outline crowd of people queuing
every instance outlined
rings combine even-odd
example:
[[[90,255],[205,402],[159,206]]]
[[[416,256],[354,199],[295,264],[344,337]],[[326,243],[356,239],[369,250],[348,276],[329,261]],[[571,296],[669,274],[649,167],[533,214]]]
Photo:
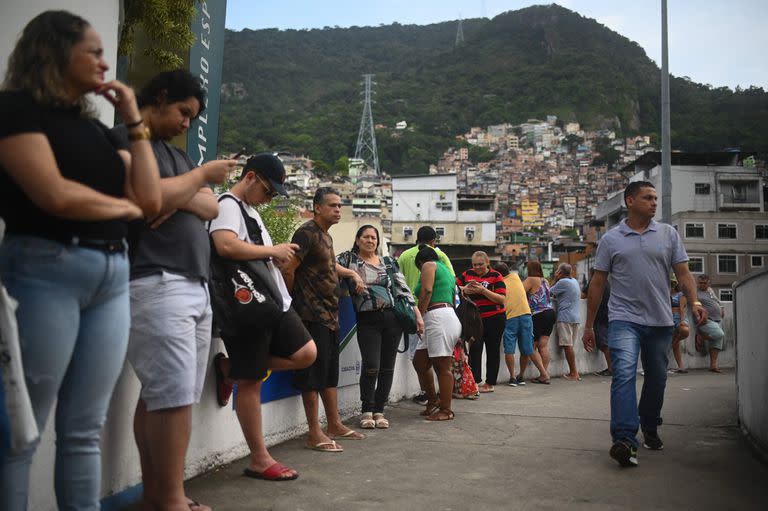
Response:
[[[334,188],[319,188],[313,198],[313,218],[300,226],[289,243],[274,244],[256,207],[286,193],[284,165],[271,152],[248,158],[234,187],[217,199],[209,185],[225,182],[236,161],[218,160],[198,166],[169,140],[184,133],[206,106],[206,88],[186,71],[161,72],[135,94],[127,84],[103,79],[108,68],[99,36],[84,19],[64,11],[47,11],[27,24],[11,56],[0,100],[4,122],[0,131],[0,215],[8,225],[0,250],[0,279],[19,304],[17,315],[27,385],[37,425],[42,429],[56,401],[55,492],[60,509],[98,509],[101,485],[100,431],[126,355],[141,384],[133,425],[143,480],[142,510],[210,510],[186,496],[183,483],[184,461],[192,427],[191,410],[201,397],[211,343],[213,317],[208,282],[212,256],[238,261],[264,260],[279,302],[280,313],[272,329],[256,332],[218,324],[227,353],[214,356],[218,403],[225,406],[236,382],[235,408],[250,454],[244,476],[272,480],[295,480],[299,473],[272,458],[263,439],[260,388],[268,371],[294,370],[293,384],[301,393],[308,426],[306,448],[327,453],[344,452],[341,442],[366,439],[366,435],[343,424],[338,408],[339,350],[339,286],[347,287],[355,307],[362,366],[360,378],[361,430],[390,428],[385,412],[403,332],[394,314],[395,300],[403,297],[416,316],[416,334],[407,334],[410,357],[421,387],[422,416],[428,421],[453,420],[452,400],[495,391],[503,348],[510,386],[526,385],[525,370],[532,361],[539,374],[528,382],[550,384],[549,336],[555,331],[569,368],[565,380],[580,380],[574,350],[580,325],[579,298],[589,299],[582,341],[587,350],[601,349],[608,367],[600,374],[611,375],[611,456],[626,467],[637,464],[637,430],[641,427],[646,448],[661,449],[658,433],[667,367],[667,348],[672,344],[679,372],[685,372],[678,346],[690,331],[685,317],[689,308],[715,371],[723,340],[720,307],[700,277],[698,293],[677,230],[654,221],[656,194],[650,182],[632,183],[624,193],[629,217],[602,239],[588,286],[581,290],[571,265],[560,264],[550,284],[537,261],[529,261],[524,281],[504,263],[493,266],[486,252],[473,253],[471,267],[457,276],[432,227],[419,228],[416,244],[394,260],[383,252],[381,235],[374,225],[361,226],[350,249],[335,255],[329,228],[341,220],[341,196]],[[34,445],[1,461],[0,500],[3,510],[26,510]],[[478,392],[458,393],[455,366],[463,329],[454,308],[458,299],[476,304],[484,332],[458,361],[468,363]],[[109,100],[123,122],[111,130],[94,119],[87,94]],[[639,405],[634,390],[638,356],[646,373]],[[325,430],[320,422],[320,400],[328,417]],[[670,269],[676,275],[675,288],[670,296]],[[516,372],[514,355],[519,346],[521,359]]]

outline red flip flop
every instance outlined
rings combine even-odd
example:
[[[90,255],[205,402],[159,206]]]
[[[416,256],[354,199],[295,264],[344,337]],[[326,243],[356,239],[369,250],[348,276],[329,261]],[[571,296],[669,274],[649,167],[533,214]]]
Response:
[[[247,468],[242,472],[244,476],[257,479],[261,479],[269,481],[277,481],[275,482],[294,480],[298,478],[298,473],[292,475],[288,477],[280,477],[284,474],[292,469],[284,465],[279,462],[275,462],[274,464],[262,472],[258,472]]]

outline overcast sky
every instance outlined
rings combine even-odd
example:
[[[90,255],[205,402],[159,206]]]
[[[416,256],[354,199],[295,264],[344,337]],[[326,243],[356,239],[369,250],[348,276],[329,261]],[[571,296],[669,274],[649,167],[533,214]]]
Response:
[[[668,7],[670,72],[676,76],[687,76],[696,82],[734,88],[738,85],[744,88],[754,85],[768,89],[768,0],[668,0]],[[233,30],[271,28],[321,28],[327,26],[375,26],[394,22],[421,25],[462,18],[492,17],[509,10],[515,10],[542,2],[519,0],[371,0],[227,0],[227,27]],[[661,65],[660,0],[558,0],[559,4],[597,21],[641,45],[649,57]]]

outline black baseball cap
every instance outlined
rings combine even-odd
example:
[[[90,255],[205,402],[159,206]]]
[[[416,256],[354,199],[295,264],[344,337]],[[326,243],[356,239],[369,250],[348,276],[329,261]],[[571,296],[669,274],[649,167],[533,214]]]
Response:
[[[285,169],[280,159],[274,153],[260,153],[249,158],[246,163],[242,172],[245,173],[249,171],[253,171],[265,177],[269,182],[274,191],[283,196],[289,196],[283,184],[286,176]]]

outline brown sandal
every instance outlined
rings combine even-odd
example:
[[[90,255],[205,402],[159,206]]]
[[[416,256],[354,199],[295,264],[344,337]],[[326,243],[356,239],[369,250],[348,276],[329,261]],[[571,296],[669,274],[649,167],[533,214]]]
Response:
[[[425,410],[424,410],[418,415],[423,416],[429,416],[433,414],[439,410],[440,409],[439,402],[435,401],[436,402],[431,402],[427,403]]]
[[[424,421],[446,421],[453,420],[455,415],[450,409],[444,408],[440,408],[439,410],[429,416],[425,417]]]

